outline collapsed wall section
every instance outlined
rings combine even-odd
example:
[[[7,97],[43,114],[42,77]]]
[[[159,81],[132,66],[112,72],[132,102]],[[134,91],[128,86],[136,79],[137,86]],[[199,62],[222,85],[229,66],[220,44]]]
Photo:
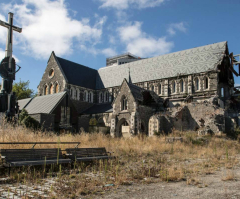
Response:
[[[218,106],[213,104],[208,101],[205,101],[200,103],[194,102],[196,103],[191,103],[176,107],[169,108],[166,112],[156,114],[150,118],[149,123],[149,136],[153,135],[157,133],[169,133],[173,131],[173,129],[180,131],[197,131],[202,134],[207,133],[212,133],[217,134],[225,132],[225,113],[224,109],[223,109]]]

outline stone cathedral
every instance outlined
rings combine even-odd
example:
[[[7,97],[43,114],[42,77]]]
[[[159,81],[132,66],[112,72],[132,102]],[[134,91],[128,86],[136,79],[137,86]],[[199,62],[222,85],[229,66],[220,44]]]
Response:
[[[227,41],[208,45],[150,58],[141,58],[130,53],[123,54],[106,59],[106,66],[97,70],[59,57],[52,52],[48,61],[47,66],[38,87],[38,96],[30,99],[19,100],[20,109],[25,108],[29,114],[41,123],[46,128],[59,131],[68,129],[75,132],[103,131],[117,137],[128,137],[142,133],[150,136],[157,132],[162,133],[168,133],[174,129],[183,130],[196,130],[207,129],[215,133],[224,132],[238,124],[238,104],[235,100],[234,75],[239,75],[231,65]]]

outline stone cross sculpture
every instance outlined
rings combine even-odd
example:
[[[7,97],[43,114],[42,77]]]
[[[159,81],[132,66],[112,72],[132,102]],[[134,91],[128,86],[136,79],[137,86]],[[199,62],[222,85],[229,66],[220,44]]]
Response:
[[[13,26],[13,13],[8,13],[8,23],[4,22],[0,20],[0,25],[9,29],[8,30],[6,45],[5,57],[2,61],[0,65],[0,74],[2,77],[2,83],[0,95],[0,112],[6,112],[7,116],[10,117],[15,115],[16,98],[15,93],[12,93],[12,90],[13,80],[15,80],[16,66],[14,58],[12,57],[13,37],[13,31],[16,31],[20,33],[22,32],[22,29],[15,26]]]

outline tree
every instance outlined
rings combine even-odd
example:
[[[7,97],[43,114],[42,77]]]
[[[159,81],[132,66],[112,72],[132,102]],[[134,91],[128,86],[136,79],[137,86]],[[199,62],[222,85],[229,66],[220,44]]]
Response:
[[[13,84],[13,88],[12,91],[16,93],[17,99],[19,100],[27,98],[30,98],[34,96],[35,95],[34,90],[30,89],[29,86],[29,82],[30,84],[29,80],[27,81],[21,81],[21,78],[20,81],[16,83]]]

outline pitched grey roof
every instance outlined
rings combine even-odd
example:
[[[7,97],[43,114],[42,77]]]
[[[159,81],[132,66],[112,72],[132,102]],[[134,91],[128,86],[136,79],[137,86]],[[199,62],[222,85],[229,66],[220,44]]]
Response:
[[[58,93],[50,95],[39,96],[32,99],[31,101],[25,108],[28,112],[29,114],[33,114],[42,113],[51,114],[55,107],[59,104],[66,94],[67,93],[66,91],[64,92]]]
[[[25,98],[27,99],[18,100],[19,110],[23,110],[21,109],[25,108],[26,105],[30,102],[32,98]]]
[[[213,44],[195,48],[177,52],[150,58],[129,63],[118,66],[110,66],[99,69],[97,78],[96,87],[98,89],[107,88],[109,87],[120,86],[124,78],[127,78],[129,74],[129,67],[131,71],[131,75],[132,83],[142,82],[173,77],[180,75],[180,74],[185,75],[197,73],[205,72],[209,70],[216,70],[217,65],[220,64],[227,49],[227,42],[222,42]]]
[[[97,70],[84,66],[83,65],[72,62],[56,56],[56,58],[60,65],[66,77],[69,84],[71,84],[87,88],[91,89],[95,89],[96,85],[96,82]]]

